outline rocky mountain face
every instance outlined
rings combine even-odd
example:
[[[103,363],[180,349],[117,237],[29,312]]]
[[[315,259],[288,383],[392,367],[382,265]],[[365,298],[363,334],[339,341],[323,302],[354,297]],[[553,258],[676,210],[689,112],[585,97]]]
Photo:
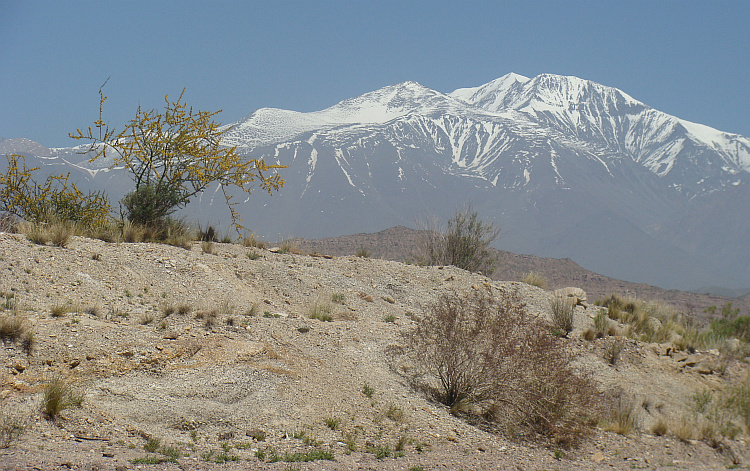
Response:
[[[247,199],[241,212],[248,226],[258,234],[273,238],[293,236],[315,238],[378,231],[398,224],[415,227],[415,221],[431,216],[445,220],[470,202],[483,218],[503,228],[497,248],[548,257],[571,258],[587,269],[621,279],[685,289],[711,285],[737,288],[750,287],[750,254],[745,243],[750,232],[750,139],[679,119],[653,109],[621,91],[578,78],[545,74],[532,78],[510,74],[481,86],[443,94],[411,81],[394,85],[343,101],[323,111],[307,113],[263,108],[233,124],[225,140],[246,156],[284,164],[285,187],[272,197],[258,192]],[[74,169],[95,188],[106,188],[116,199],[128,189],[129,180],[104,162],[90,163],[70,149],[51,149],[55,157],[42,159],[47,168],[62,165]],[[205,224],[225,224],[229,214],[212,207],[215,193],[208,191],[186,213]]]

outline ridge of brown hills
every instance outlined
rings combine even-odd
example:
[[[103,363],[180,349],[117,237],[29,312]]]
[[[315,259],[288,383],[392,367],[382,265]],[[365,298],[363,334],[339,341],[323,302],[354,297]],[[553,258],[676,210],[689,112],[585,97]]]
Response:
[[[644,300],[665,301],[702,323],[708,323],[712,316],[703,310],[711,306],[721,307],[730,302],[744,314],[750,313],[750,293],[740,297],[732,297],[709,293],[699,293],[663,288],[643,283],[636,283],[613,278],[585,269],[569,258],[557,259],[524,254],[518,254],[503,250],[491,249],[496,261],[491,278],[495,280],[518,280],[524,275],[532,271],[542,275],[548,281],[548,288],[555,289],[572,286],[581,288],[586,291],[590,300],[594,301],[613,294],[624,296],[633,296]],[[374,233],[361,233],[336,237],[313,239],[295,238],[290,241],[304,252],[328,254],[335,256],[353,255],[359,250],[367,250],[368,257],[409,263],[413,262],[419,241],[426,231],[400,226],[396,226]]]

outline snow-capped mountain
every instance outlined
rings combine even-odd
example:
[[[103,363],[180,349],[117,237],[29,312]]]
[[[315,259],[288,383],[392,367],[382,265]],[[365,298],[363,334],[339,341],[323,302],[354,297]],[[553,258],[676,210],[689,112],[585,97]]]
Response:
[[[495,221],[504,229],[498,246],[517,252],[556,257],[569,257],[587,268],[618,278],[684,288],[708,285],[750,287],[750,254],[745,242],[750,234],[750,139],[679,119],[647,106],[619,90],[582,79],[546,74],[531,78],[509,74],[484,85],[443,94],[411,81],[393,85],[341,102],[324,110],[309,113],[263,108],[228,126],[224,144],[235,146],[244,155],[290,166],[281,172],[287,185],[273,197],[258,192],[247,199],[243,215],[249,228],[271,237],[286,236],[321,237],[380,230],[398,224],[414,226],[415,220],[433,214],[445,219],[470,201],[484,218]],[[110,189],[116,187],[117,173],[96,174],[97,169],[70,150],[54,149],[60,160],[75,168],[96,187],[105,178]],[[208,210],[215,193],[208,192],[187,211],[204,223],[221,224],[227,219]]]

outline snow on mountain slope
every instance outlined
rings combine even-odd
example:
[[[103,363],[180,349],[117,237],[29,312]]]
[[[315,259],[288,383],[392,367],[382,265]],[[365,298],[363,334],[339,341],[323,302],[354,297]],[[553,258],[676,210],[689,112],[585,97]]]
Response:
[[[265,108],[261,109],[233,124],[225,137],[225,144],[241,147],[252,147],[291,140],[302,134],[315,131],[319,132],[343,126],[383,124],[411,113],[429,114],[441,110],[447,111],[451,109],[466,107],[462,103],[448,96],[425,87],[415,82],[404,82],[348,99],[324,110],[307,113]]]
[[[596,143],[639,162],[655,174],[666,179],[673,187],[692,195],[714,191],[729,184],[736,184],[736,179],[727,176],[750,171],[750,140],[741,136],[724,133],[707,126],[691,123],[651,108],[617,89],[574,77],[543,74],[532,79],[510,74],[485,85],[469,89],[459,89],[449,94],[474,106],[496,113],[515,110],[537,123],[559,131],[570,137],[571,144],[575,146],[577,142]]]

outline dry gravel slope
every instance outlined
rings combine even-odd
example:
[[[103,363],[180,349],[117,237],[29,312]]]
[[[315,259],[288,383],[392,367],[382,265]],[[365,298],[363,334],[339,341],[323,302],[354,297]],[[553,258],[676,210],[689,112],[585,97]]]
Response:
[[[36,335],[35,351],[29,356],[10,343],[0,352],[0,399],[4,413],[27,419],[28,430],[12,448],[0,450],[0,469],[54,468],[107,469],[133,468],[132,459],[147,456],[142,447],[148,436],[181,450],[180,466],[184,469],[287,469],[288,464],[260,462],[254,450],[307,451],[299,432],[332,449],[336,460],[296,464],[301,469],[404,469],[421,465],[424,469],[555,468],[581,469],[650,467],[723,469],[726,457],[703,444],[641,434],[626,438],[603,431],[558,462],[550,449],[510,441],[471,427],[413,389],[398,372],[398,363],[390,351],[428,303],[447,290],[518,288],[531,313],[549,317],[548,292],[521,283],[499,282],[452,267],[418,267],[390,261],[349,257],[330,258],[279,253],[229,244],[214,244],[214,254],[203,253],[198,242],[189,250],[158,244],[113,244],[77,237],[65,248],[33,245],[20,235],[0,233],[0,292],[13,293],[20,313],[27,318]],[[572,341],[581,352],[580,367],[593,373],[602,389],[624,388],[631,397],[653,401],[665,417],[680,417],[691,394],[704,387],[720,387],[723,378],[689,372],[649,346],[629,342],[616,369],[600,358],[605,342]],[[79,381],[86,394],[82,409],[67,409],[55,425],[39,415],[40,392],[46,380],[60,374]],[[369,446],[395,446],[401,437],[407,438],[404,457],[379,460],[363,450]],[[200,457],[219,453],[225,442],[242,461],[218,465]],[[331,305],[333,322],[308,319],[307,313],[315,303]],[[595,310],[578,308],[574,337],[590,324]],[[639,408],[639,421],[645,431],[658,418],[655,412]],[[163,306],[190,305],[191,313],[162,316]],[[72,311],[60,317],[51,317],[51,308],[66,304]],[[346,439],[356,442],[356,452],[346,454]],[[268,438],[259,442],[250,436],[262,430]],[[335,431],[324,424],[330,418],[339,420]],[[362,393],[365,383],[375,390],[371,398]],[[177,470],[177,465],[163,464],[156,467]],[[744,441],[732,446],[743,450]],[[342,302],[332,303],[334,293]]]

